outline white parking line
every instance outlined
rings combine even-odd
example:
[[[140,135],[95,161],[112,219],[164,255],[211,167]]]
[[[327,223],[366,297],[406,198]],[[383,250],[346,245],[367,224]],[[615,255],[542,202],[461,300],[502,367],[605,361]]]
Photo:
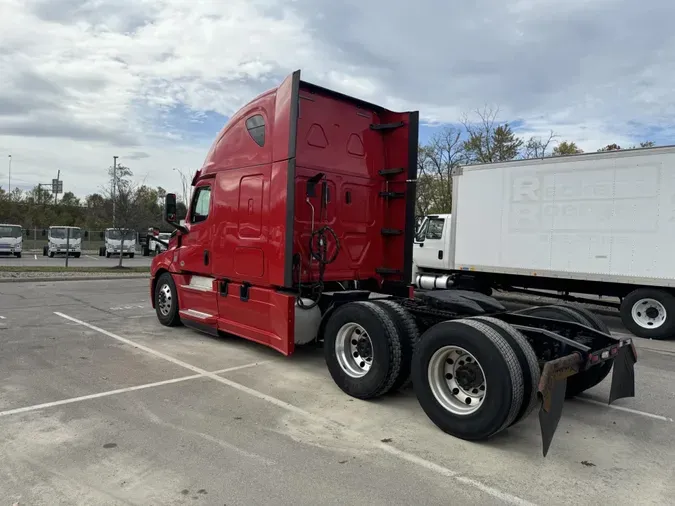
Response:
[[[151,388],[190,380],[205,377],[205,374],[196,374],[152,383],[118,389],[67,399],[7,410],[0,412],[0,417],[23,413],[63,405],[110,396],[123,393]],[[214,371],[210,374],[219,374],[234,371],[261,365],[271,361],[261,361]]]
[[[0,319],[6,319],[6,317],[2,316],[0,316]]]
[[[37,256],[38,255],[34,254],[34,259],[37,260]]]
[[[214,380],[281,408],[316,422],[333,427],[363,439],[365,436],[334,421],[312,413],[301,408],[231,380],[227,379],[143,345],[62,313],[54,311],[54,314],[124,343],[166,360],[174,364],[179,365],[195,372],[197,377],[206,377]],[[534,504],[524,499],[493,488],[477,480],[460,475],[455,471],[413,454],[398,449],[390,445],[384,445],[379,441],[371,441],[372,445],[402,460],[450,478],[480,490],[489,495],[508,503],[523,506],[533,506]]]
[[[84,256],[98,261],[99,259],[100,258],[96,257],[90,255],[86,255]]]
[[[630,413],[654,419],[672,423],[674,420],[671,418],[660,415],[642,411],[626,407],[615,405],[609,405],[605,403],[592,399],[585,397],[577,397],[578,400],[587,403],[597,405],[616,410]]]

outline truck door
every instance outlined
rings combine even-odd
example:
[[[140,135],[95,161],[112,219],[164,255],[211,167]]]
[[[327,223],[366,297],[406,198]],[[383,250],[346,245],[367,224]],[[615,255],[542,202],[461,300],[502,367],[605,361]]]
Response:
[[[213,179],[207,179],[197,183],[194,188],[191,204],[185,221],[189,232],[181,237],[181,245],[178,251],[180,269],[184,275],[179,280],[179,296],[181,311],[181,317],[187,317],[196,321],[211,325],[215,323],[217,316],[217,301],[214,280],[212,276],[212,256],[211,247],[213,234],[212,203],[211,198]]]
[[[430,216],[422,224],[416,235],[414,247],[414,257],[415,263],[418,268],[433,270],[436,269],[441,270],[446,268],[447,262],[446,256],[447,256],[446,236],[449,236],[449,227],[446,227],[446,220],[449,225],[449,217]]]

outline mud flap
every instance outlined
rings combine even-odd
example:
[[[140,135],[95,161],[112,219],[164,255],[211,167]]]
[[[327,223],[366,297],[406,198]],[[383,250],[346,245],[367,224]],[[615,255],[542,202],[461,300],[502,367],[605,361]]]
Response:
[[[617,399],[628,397],[634,397],[635,393],[635,385],[634,366],[637,360],[635,351],[632,344],[620,348],[614,360],[610,395],[608,404],[612,404]]]
[[[567,378],[577,373],[582,365],[583,359],[581,354],[575,352],[567,356],[546,363],[541,374],[538,392],[538,396],[541,401],[541,407],[539,413],[539,418],[543,449],[543,457],[547,454],[562,414],[565,397]]]

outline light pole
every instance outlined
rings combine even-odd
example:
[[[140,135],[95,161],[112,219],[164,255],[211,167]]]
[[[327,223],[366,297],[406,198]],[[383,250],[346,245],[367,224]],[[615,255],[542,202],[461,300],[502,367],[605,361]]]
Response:
[[[116,180],[116,169],[118,156],[113,156],[114,163],[113,166],[113,178],[112,187],[113,185],[112,192],[112,209],[113,227],[114,229],[116,223],[115,216],[115,202]]]

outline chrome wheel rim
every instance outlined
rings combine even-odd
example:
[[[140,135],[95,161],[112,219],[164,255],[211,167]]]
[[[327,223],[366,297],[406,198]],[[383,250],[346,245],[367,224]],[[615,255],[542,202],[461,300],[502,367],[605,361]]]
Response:
[[[172,294],[170,286],[167,284],[163,284],[159,291],[158,298],[158,306],[160,311],[163,316],[168,316],[171,309],[172,299]]]
[[[440,405],[446,410],[456,415],[465,416],[475,413],[483,404],[487,391],[484,371],[478,360],[466,350],[458,346],[444,346],[434,353],[428,365],[428,380],[432,393]]]
[[[656,329],[660,327],[665,323],[667,316],[667,312],[664,306],[657,300],[650,298],[645,298],[637,301],[633,306],[631,312],[632,319],[642,328],[649,329]]]
[[[335,345],[336,356],[339,364],[343,371],[352,378],[360,378],[366,375],[370,370],[373,360],[373,350],[371,338],[363,327],[356,323],[347,323],[340,328],[337,334]]]

